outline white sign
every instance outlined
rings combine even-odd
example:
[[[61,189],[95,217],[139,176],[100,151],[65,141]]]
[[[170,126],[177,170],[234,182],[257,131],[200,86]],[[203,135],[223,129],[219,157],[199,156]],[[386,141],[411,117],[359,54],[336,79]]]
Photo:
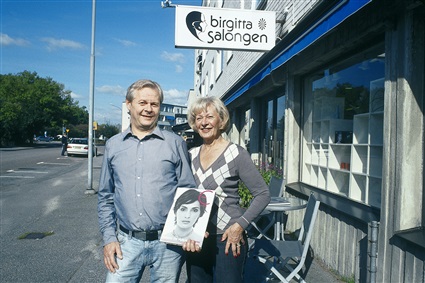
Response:
[[[275,29],[276,15],[274,11],[243,10],[241,9],[227,9],[203,7],[187,6],[176,6],[175,41],[175,46],[179,48],[221,49],[262,51],[267,51],[271,49],[275,46]]]

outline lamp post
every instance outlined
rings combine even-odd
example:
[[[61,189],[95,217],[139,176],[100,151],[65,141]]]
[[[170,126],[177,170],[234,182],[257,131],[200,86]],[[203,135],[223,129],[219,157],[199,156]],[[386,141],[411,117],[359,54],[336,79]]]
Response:
[[[121,112],[122,110],[123,109],[111,103],[109,103],[110,105],[114,107],[119,109]]]
[[[121,112],[121,131],[123,131],[128,127],[130,118],[128,114],[128,110],[126,113],[126,109],[125,102],[123,102],[122,105],[122,107],[119,107],[111,103],[108,103],[112,106],[120,110]]]
[[[94,105],[94,84],[95,62],[95,24],[96,8],[96,4],[95,0],[92,0],[92,22],[91,41],[91,45],[90,68],[90,81],[89,104],[89,114],[88,137],[88,143],[89,147],[88,152],[88,186],[85,193],[90,195],[95,194],[95,192],[92,186],[93,182],[93,127]]]
[[[110,105],[120,110],[121,114],[121,123],[122,123],[123,109],[111,103],[109,103]]]

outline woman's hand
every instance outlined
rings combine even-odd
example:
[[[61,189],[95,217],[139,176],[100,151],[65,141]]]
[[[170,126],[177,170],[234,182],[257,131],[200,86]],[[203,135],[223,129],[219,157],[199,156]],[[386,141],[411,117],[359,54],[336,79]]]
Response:
[[[243,234],[244,230],[238,223],[235,223],[229,227],[225,232],[222,237],[221,241],[225,241],[227,238],[227,242],[225,248],[225,254],[228,255],[229,249],[230,247],[231,249],[234,257],[236,257],[240,255],[240,248],[241,244],[245,244],[245,242],[243,238]]]
[[[182,247],[184,251],[191,252],[200,252],[201,249],[197,241],[195,241],[190,239],[185,242]],[[208,238],[209,234],[208,232],[205,232],[204,238]]]

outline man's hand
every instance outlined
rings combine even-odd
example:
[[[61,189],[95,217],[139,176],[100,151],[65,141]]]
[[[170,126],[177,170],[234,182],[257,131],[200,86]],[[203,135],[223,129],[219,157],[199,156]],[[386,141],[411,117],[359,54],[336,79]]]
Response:
[[[117,258],[122,259],[123,258],[122,253],[119,242],[113,242],[104,246],[104,262],[106,267],[111,273],[115,273],[115,271],[120,268],[119,267],[115,259],[116,254]]]
[[[200,252],[201,249],[199,245],[196,241],[190,239],[185,243],[184,243],[182,247],[184,251],[191,252]],[[209,237],[209,233],[207,232],[205,232],[204,238],[208,238]]]

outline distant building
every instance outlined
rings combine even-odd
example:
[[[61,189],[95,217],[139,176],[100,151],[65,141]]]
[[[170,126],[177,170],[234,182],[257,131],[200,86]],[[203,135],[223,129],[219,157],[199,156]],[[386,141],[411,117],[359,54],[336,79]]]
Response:
[[[166,129],[172,131],[172,127],[175,125],[186,123],[187,119],[186,114],[187,116],[187,107],[185,106],[173,105],[175,104],[162,103],[161,106],[161,110],[159,119],[158,124],[160,128]]]
[[[127,109],[125,101],[124,101],[121,106],[122,110],[121,115],[121,131],[123,131],[127,129],[129,127],[130,123],[130,115],[128,113],[128,109]]]

